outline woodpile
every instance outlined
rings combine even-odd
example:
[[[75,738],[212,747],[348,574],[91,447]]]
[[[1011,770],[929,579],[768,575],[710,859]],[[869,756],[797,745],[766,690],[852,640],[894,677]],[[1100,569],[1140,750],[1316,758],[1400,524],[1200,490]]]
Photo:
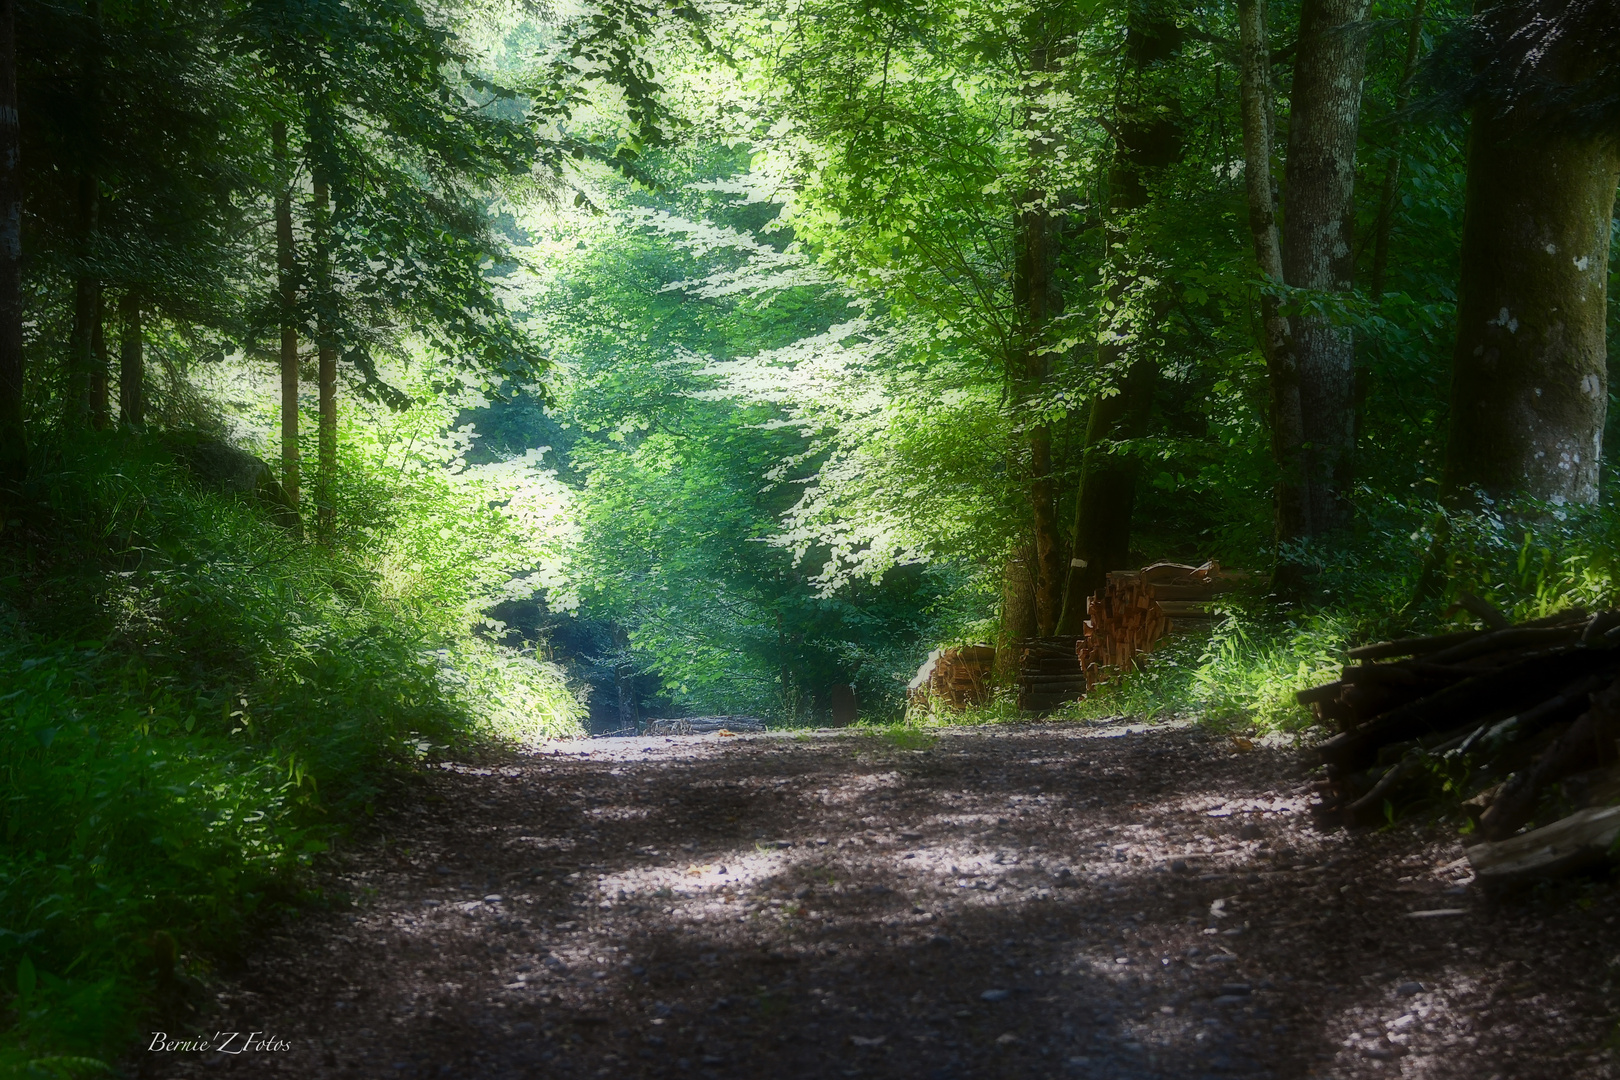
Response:
[[[1088,600],[1084,634],[1076,649],[1088,688],[1093,688],[1114,674],[1125,674],[1137,666],[1137,655],[1149,652],[1160,640],[1169,635],[1208,630],[1214,624],[1216,597],[1241,585],[1250,576],[1242,571],[1223,570],[1214,559],[1198,567],[1171,563],[1157,563],[1138,571],[1109,572],[1102,588]]]
[[[987,645],[973,645],[933,650],[908,686],[908,700],[923,706],[936,702],[957,711],[987,703],[992,695],[991,679],[997,650]]]
[[[1477,835],[1490,842],[1504,842],[1534,817],[1557,811],[1543,799],[1557,784],[1567,803],[1571,791],[1614,791],[1601,772],[1620,758],[1620,611],[1570,611],[1515,626],[1472,596],[1464,605],[1485,617],[1487,628],[1355,647],[1338,681],[1299,692],[1297,697],[1338,732],[1313,750],[1325,770],[1319,813],[1347,824],[1368,824],[1429,791],[1432,771],[1439,767],[1469,798],[1463,807],[1477,819]],[[1584,858],[1605,834],[1601,828],[1568,826],[1551,842],[1545,838],[1528,844],[1545,866],[1566,865]],[[1506,880],[1527,872],[1521,836],[1506,851],[1481,844],[1475,865]]]
[[[1087,689],[1087,682],[1077,654],[1079,638],[1070,636],[1021,639],[1014,642],[1013,647],[1018,658],[1017,705],[1020,710],[1043,712],[1083,697]]]

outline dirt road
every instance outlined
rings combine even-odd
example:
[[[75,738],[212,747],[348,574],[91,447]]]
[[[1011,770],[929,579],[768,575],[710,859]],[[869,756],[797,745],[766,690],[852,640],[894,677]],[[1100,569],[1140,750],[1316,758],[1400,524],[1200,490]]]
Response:
[[[1455,836],[1417,825],[1352,836],[1315,830],[1294,753],[1237,747],[1198,730],[1034,725],[1017,728],[946,729],[938,738],[843,735],[628,739],[559,744],[490,764],[435,767],[418,803],[393,815],[379,836],[335,859],[331,886],[355,897],[353,910],[309,917],[263,942],[240,970],[222,972],[215,1029],[242,1032],[226,1049],[139,1052],[132,1061],[146,1077],[519,1078],[1065,1078],[1396,1077],[1565,1080],[1614,1076],[1620,906],[1613,884],[1575,884],[1494,909],[1475,893]]]

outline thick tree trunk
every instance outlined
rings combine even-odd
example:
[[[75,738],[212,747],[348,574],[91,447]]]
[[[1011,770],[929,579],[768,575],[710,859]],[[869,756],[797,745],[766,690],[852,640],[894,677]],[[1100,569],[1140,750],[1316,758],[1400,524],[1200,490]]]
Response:
[[[16,78],[15,18],[16,0],[0,0],[0,510],[7,501],[6,494],[20,485],[26,475],[28,454],[23,405],[22,301],[20,268],[21,250],[20,130]],[[4,515],[0,512],[0,528],[4,528]]]
[[[280,373],[281,385],[280,424],[283,491],[290,507],[296,512],[300,498],[300,469],[298,436],[299,414],[298,403],[299,381],[296,263],[292,222],[291,187],[292,179],[285,124],[277,121],[272,128],[273,153],[276,161],[278,189],[275,206],[275,225],[280,315]]]
[[[1239,0],[1242,59],[1242,113],[1248,217],[1258,268],[1272,288],[1263,291],[1260,300],[1260,342],[1268,373],[1270,423],[1273,458],[1279,473],[1275,498],[1275,536],[1282,543],[1311,535],[1310,503],[1301,458],[1305,438],[1298,374],[1287,320],[1280,312],[1280,300],[1275,290],[1285,282],[1276,214],[1276,197],[1270,161],[1275,142],[1269,47],[1264,0]]]
[[[1350,291],[1353,271],[1355,155],[1366,53],[1368,0],[1304,0],[1292,92],[1286,180],[1287,201],[1283,237],[1283,268],[1286,282],[1291,288],[1331,293]],[[1324,536],[1348,524],[1355,423],[1355,368],[1352,332],[1325,315],[1307,311],[1291,319],[1293,353],[1297,367],[1304,440],[1303,462],[1312,534]]]
[[[1487,104],[1476,112],[1470,138],[1457,335],[1454,353],[1445,485],[1452,492],[1475,485],[1494,498],[1519,492],[1549,500],[1596,501],[1607,399],[1605,327],[1609,246],[1620,159],[1612,143],[1560,134],[1540,138],[1492,115]]]
[[[1140,458],[1131,451],[1119,452],[1119,446],[1147,435],[1159,368],[1151,354],[1112,340],[1099,347],[1100,368],[1121,373],[1117,393],[1094,399],[1088,420],[1062,611],[1055,630],[1062,634],[1080,634],[1085,620],[1086,598],[1101,588],[1107,572],[1127,566]],[[1131,215],[1149,205],[1149,179],[1177,161],[1182,156],[1181,120],[1174,102],[1155,101],[1146,107],[1132,100],[1141,93],[1133,87],[1117,116],[1115,161],[1110,173],[1110,251],[1127,252]],[[1178,54],[1183,36],[1170,11],[1134,7],[1126,44],[1136,80],[1152,65],[1166,63]],[[1136,281],[1136,268],[1127,255],[1116,255],[1109,292],[1116,302]],[[1145,327],[1128,327],[1131,336]]]
[[[1004,567],[1000,633],[996,645],[995,676],[998,682],[1009,683],[1016,678],[1020,663],[1012,644],[1018,640],[1037,636],[1034,564],[1035,560],[1033,546],[1028,546],[1009,557]]]
[[[1094,400],[1090,411],[1075,511],[1072,554],[1065,586],[1063,612],[1055,632],[1072,636],[1082,632],[1086,615],[1086,599],[1101,588],[1109,571],[1126,567],[1129,557],[1135,492],[1140,464],[1136,455],[1115,453],[1115,442],[1139,439],[1148,431],[1158,367],[1150,357],[1132,361],[1116,394]]]
[[[145,423],[144,348],[141,304],[139,294],[133,289],[127,289],[119,301],[119,316],[121,327],[120,352],[120,421],[129,428],[139,428]]]
[[[334,501],[336,465],[337,407],[336,396],[337,374],[337,350],[332,319],[334,302],[331,257],[327,219],[329,208],[328,184],[318,173],[314,180],[314,201],[318,298],[317,335],[319,415],[318,428],[318,467],[316,489],[317,517],[317,535],[323,543],[331,544],[335,531],[335,506]]]

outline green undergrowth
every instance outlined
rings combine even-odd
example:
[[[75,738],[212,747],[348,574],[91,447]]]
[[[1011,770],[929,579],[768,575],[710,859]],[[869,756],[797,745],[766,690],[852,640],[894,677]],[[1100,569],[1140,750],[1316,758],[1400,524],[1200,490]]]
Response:
[[[1351,646],[1371,641],[1481,626],[1474,615],[1454,605],[1464,591],[1486,601],[1513,622],[1542,617],[1570,608],[1599,609],[1615,605],[1620,579],[1620,512],[1611,489],[1597,505],[1575,507],[1532,503],[1498,504],[1476,497],[1469,507],[1445,509],[1435,504],[1399,505],[1367,498],[1356,536],[1336,547],[1294,550],[1292,555],[1308,571],[1300,597],[1282,599],[1260,582],[1248,590],[1223,596],[1212,632],[1165,639],[1128,674],[1115,674],[1087,697],[1052,713],[1052,720],[1095,721],[1122,715],[1139,720],[1189,719],[1226,731],[1302,733],[1312,726],[1312,715],[1294,699],[1296,691],[1336,679]],[[959,712],[912,707],[912,723],[984,724],[1029,721],[1030,714],[1018,712],[1011,689],[1001,688],[988,704]]]
[[[296,537],[255,500],[205,491],[153,441],[110,435],[40,455],[29,490],[0,533],[0,913],[0,1076],[75,1074],[120,1054],[143,1019],[185,1025],[187,992],[258,918],[313,900],[308,867],[388,796],[424,757],[453,744],[577,731],[579,708],[554,668],[476,637],[451,603],[457,583],[426,568],[437,592],[427,596],[386,580],[386,564],[413,523],[397,521],[357,531],[330,548]]]

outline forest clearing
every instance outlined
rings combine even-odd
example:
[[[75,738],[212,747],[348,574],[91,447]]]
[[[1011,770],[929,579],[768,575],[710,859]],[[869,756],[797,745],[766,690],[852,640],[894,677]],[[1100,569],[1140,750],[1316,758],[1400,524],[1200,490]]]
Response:
[[[0,0],[0,1080],[107,1076],[932,1078],[1614,1080],[1620,1045],[1620,387],[1609,375],[1620,331],[1620,3],[1583,0]]]

